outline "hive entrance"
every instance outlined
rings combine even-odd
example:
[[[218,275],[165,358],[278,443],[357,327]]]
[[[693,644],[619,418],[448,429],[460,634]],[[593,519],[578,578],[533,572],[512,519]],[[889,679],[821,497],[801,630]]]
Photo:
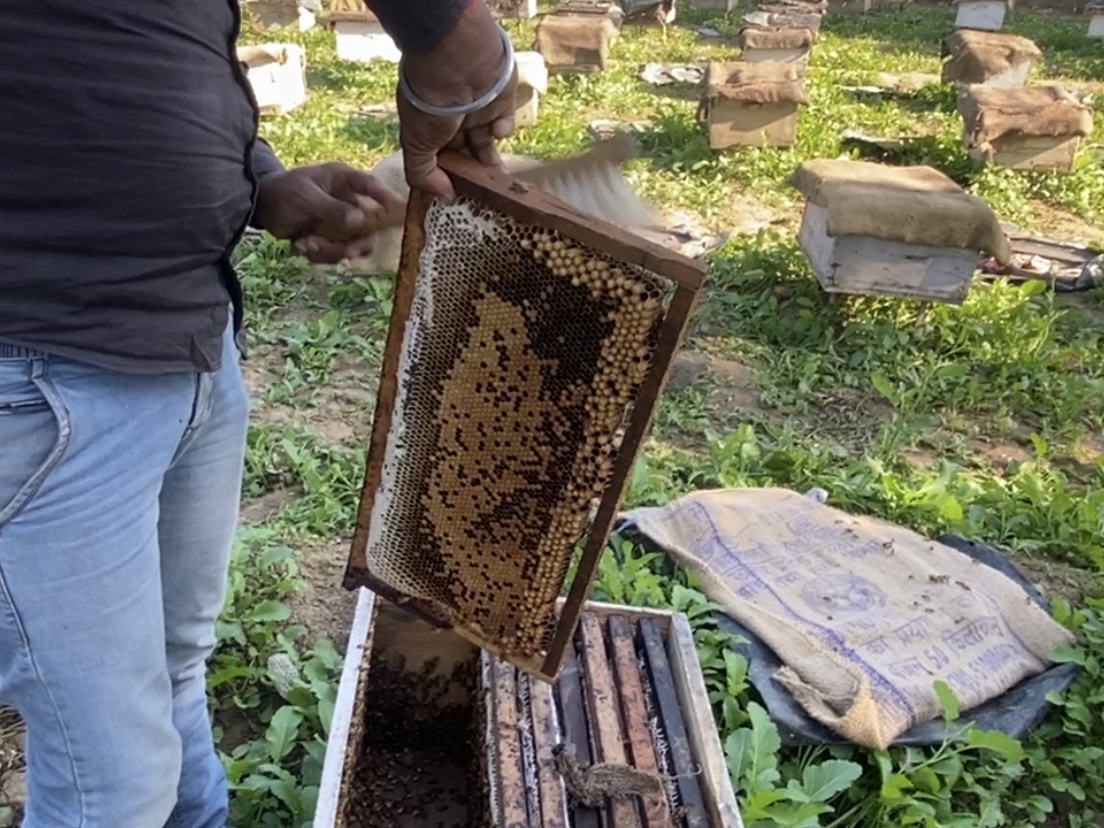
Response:
[[[461,198],[450,206],[415,195],[411,201],[362,505],[345,584],[367,585],[534,673],[553,676],[571,629],[558,630],[555,607],[576,546],[598,508],[579,568],[580,591],[569,599],[564,620],[572,627],[590,578],[701,277],[701,266],[575,212],[532,188],[521,187],[504,175],[455,159],[448,167]]]

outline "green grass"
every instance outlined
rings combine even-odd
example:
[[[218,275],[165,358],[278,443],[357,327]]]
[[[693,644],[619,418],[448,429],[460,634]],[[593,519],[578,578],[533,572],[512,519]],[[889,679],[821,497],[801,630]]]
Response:
[[[637,78],[639,63],[722,59],[725,49],[676,26],[664,41],[656,30],[626,30],[614,50],[614,66],[598,78],[554,78],[537,126],[518,133],[505,149],[547,158],[566,155],[587,145],[587,121],[602,118],[649,122],[631,177],[641,192],[666,208],[693,211],[716,230],[739,224],[742,215],[770,216],[757,233],[736,237],[710,256],[710,279],[684,351],[704,364],[682,389],[665,397],[628,495],[631,504],[662,503],[698,487],[771,485],[827,488],[834,504],[927,531],[954,531],[1007,548],[1026,569],[1059,593],[1055,616],[1078,631],[1078,645],[1064,655],[1085,665],[1084,676],[1023,745],[970,729],[938,750],[784,749],[746,680],[746,664],[709,623],[703,596],[667,564],[616,538],[601,568],[596,597],[683,609],[694,619],[704,666],[748,826],[1089,826],[1104,820],[1104,729],[1100,716],[1104,642],[1099,587],[1104,558],[1104,296],[1055,297],[1035,284],[978,283],[961,308],[872,299],[824,299],[793,239],[799,204],[783,179],[804,158],[838,156],[842,129],[920,138],[903,160],[934,165],[991,202],[1002,218],[1039,232],[1074,231],[1089,241],[1104,241],[1104,173],[1088,149],[1070,176],[974,170],[959,145],[952,95],[929,85],[911,97],[852,97],[839,86],[878,83],[878,72],[938,73],[940,38],[951,28],[951,12],[941,8],[827,18],[810,70],[810,96],[793,150],[750,149],[713,154],[697,121],[692,88],[651,88]],[[248,241],[239,249],[253,353],[246,366],[256,401],[246,469],[246,520],[239,541],[210,687],[233,788],[234,824],[247,828],[309,824],[317,788],[344,632],[340,624],[320,627],[304,608],[304,581],[331,592],[353,521],[390,303],[390,280],[309,267],[277,243]],[[289,165],[336,159],[367,166],[397,146],[394,122],[362,114],[362,108],[390,101],[395,68],[339,65],[325,32],[284,35],[309,47],[311,99],[297,112],[263,121],[262,131]],[[1085,19],[1016,10],[1010,28],[1033,37],[1048,57],[1037,75],[1087,84],[1103,76],[1104,56],[1084,35]],[[519,47],[531,44],[531,26],[510,24]],[[725,32],[737,21],[695,17]]]

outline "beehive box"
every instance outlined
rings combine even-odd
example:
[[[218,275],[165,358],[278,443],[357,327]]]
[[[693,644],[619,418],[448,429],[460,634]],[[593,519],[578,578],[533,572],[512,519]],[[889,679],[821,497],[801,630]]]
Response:
[[[366,590],[361,590],[328,739],[314,828],[600,828],[743,828],[688,622],[684,615],[588,602],[558,679],[553,683],[536,680],[451,632],[437,629]]]
[[[630,472],[705,273],[705,266],[574,209],[534,187],[462,155],[444,156],[441,161],[462,198],[450,207],[416,192],[411,194],[362,497],[345,579],[347,588],[365,586],[534,674],[553,678],[570,638]],[[555,605],[579,543],[584,544],[562,615]]]
[[[692,10],[697,11],[706,11],[721,12],[726,14],[735,10],[739,4],[739,0],[690,0],[689,5]]]
[[[543,57],[539,52],[517,52],[516,57],[518,76],[516,99],[515,126],[521,127],[535,125],[538,119],[540,99],[547,91],[549,77],[547,67]]]
[[[537,15],[538,9],[537,0],[489,0],[487,4],[492,13],[498,18],[531,19]]]
[[[699,110],[699,117],[706,122],[711,149],[721,150],[735,146],[790,146],[795,142],[798,108],[805,100],[803,68],[800,64],[772,62],[710,63],[705,79],[705,92]]]
[[[977,84],[1001,88],[1021,88],[1027,83],[1033,63],[1043,55],[1036,45],[1027,38],[1012,34],[962,29],[945,38],[942,49],[943,62],[941,75],[943,83],[950,83],[970,85]]]
[[[985,202],[969,194],[941,172],[928,166],[894,167],[859,161],[818,159],[802,164],[788,180],[807,200],[797,240],[826,292],[900,297],[959,304],[967,297],[980,253],[988,254],[1004,265],[1011,261],[1011,249],[996,217]]]
[[[765,62],[806,64],[813,45],[816,39],[816,32],[802,28],[764,28],[745,25],[738,34],[736,41],[741,50],[740,62],[750,63]]]
[[[756,11],[746,14],[742,19],[743,25],[769,29],[788,28],[808,29],[814,32],[819,32],[822,20],[822,14],[815,11],[806,11],[792,5],[772,4],[762,4]]]
[[[1094,2],[1090,2],[1085,6],[1084,11],[1089,17],[1088,37],[1094,39],[1104,39],[1104,3]]]
[[[998,31],[1002,29],[1005,18],[1012,5],[1011,0],[955,0],[956,15],[955,24],[956,28],[989,31]]]
[[[296,44],[262,44],[237,47],[237,58],[242,64],[260,111],[267,114],[282,114],[297,108],[307,100],[306,61],[305,50]]]
[[[365,8],[355,8],[358,4],[356,0],[341,4],[343,8],[336,8],[327,15],[327,23],[335,34],[335,46],[338,59],[351,62],[368,63],[379,61],[398,63],[401,53],[391,37],[383,28],[376,16]]]
[[[1081,139],[1092,134],[1092,111],[1059,86],[1046,85],[1014,89],[1004,89],[981,86],[970,86],[961,91],[958,98],[958,109],[963,120],[964,141],[971,156],[982,163],[1022,170],[1068,171],[1072,168]]]
[[[604,71],[608,63],[610,50],[618,32],[618,10],[608,3],[563,5],[552,13],[541,17],[535,27],[536,49],[542,56],[550,73],[595,73]]]
[[[246,0],[242,4],[242,10],[247,15],[252,26],[258,31],[278,30],[293,27],[301,31],[307,31],[315,25],[316,19],[314,14],[294,0]]]

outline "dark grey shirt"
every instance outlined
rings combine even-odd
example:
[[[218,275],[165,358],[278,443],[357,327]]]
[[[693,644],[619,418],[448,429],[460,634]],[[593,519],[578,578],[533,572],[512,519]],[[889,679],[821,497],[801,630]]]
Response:
[[[5,108],[0,134],[0,341],[79,359],[114,370],[139,373],[216,370],[219,366],[221,339],[232,309],[239,332],[243,297],[229,258],[254,211],[258,179],[281,168],[271,150],[257,138],[257,108],[234,51],[241,18],[236,0],[191,0],[171,3],[154,0],[8,0],[0,33],[0,98]],[[399,0],[370,3],[403,47],[412,50],[432,48],[448,31],[465,6],[464,0]]]

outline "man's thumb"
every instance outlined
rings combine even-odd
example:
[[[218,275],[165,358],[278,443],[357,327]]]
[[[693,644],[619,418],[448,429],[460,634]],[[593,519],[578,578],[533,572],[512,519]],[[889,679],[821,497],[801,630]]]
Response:
[[[316,186],[310,188],[308,211],[315,217],[316,223],[315,232],[334,241],[343,241],[355,237],[366,220],[365,212],[359,207],[332,196],[322,188]]]

